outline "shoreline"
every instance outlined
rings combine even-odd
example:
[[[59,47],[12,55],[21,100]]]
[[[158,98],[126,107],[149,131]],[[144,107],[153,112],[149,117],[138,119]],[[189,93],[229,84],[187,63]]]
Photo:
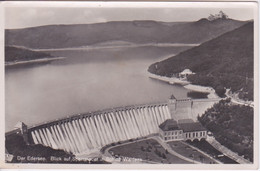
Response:
[[[165,82],[171,85],[178,84],[176,85],[180,85],[189,90],[191,90],[197,92],[208,93],[207,98],[209,99],[220,98],[216,93],[214,89],[211,87],[204,86],[192,84],[188,81],[181,80],[175,77],[171,78],[165,76],[161,76],[148,72],[148,77],[154,79]],[[235,95],[230,93],[230,89],[226,89],[225,96],[226,94],[226,98],[231,98],[231,102],[235,104],[242,105],[251,106],[249,107],[254,107],[254,102],[252,101],[245,101],[241,99],[235,97]]]
[[[45,62],[64,59],[67,57],[54,57],[52,58],[46,58],[36,59],[24,61],[11,62],[7,62],[6,61],[5,66],[13,66],[23,64],[37,63],[41,62]]]
[[[148,73],[148,77],[154,79],[166,82],[173,85],[174,84],[179,84],[183,86],[190,84],[191,83],[185,80],[181,80],[175,77],[170,78],[165,76],[161,76],[154,74],[153,74],[149,72]]]
[[[179,79],[175,77],[170,78],[165,76],[161,76],[148,72],[148,77],[154,79],[158,80],[163,81],[171,85],[178,84],[189,90],[195,91],[198,92],[209,93],[208,95],[208,99],[215,98],[219,98],[215,91],[212,87],[208,87],[204,86],[191,84],[189,81]]]
[[[184,88],[198,92],[209,93],[208,95],[208,99],[215,98],[220,98],[216,93],[214,89],[211,87],[202,86],[200,85],[189,84],[182,87],[184,87]]]
[[[199,44],[193,44],[175,43],[145,43],[141,44],[129,43],[130,44],[115,45],[111,44],[105,45],[90,45],[74,47],[56,48],[41,48],[43,49],[37,48],[30,48],[23,46],[9,45],[10,47],[14,47],[18,48],[25,49],[38,52],[45,51],[60,51],[79,50],[94,50],[103,49],[122,48],[129,48],[144,47],[148,46],[161,47],[193,47],[201,45]]]

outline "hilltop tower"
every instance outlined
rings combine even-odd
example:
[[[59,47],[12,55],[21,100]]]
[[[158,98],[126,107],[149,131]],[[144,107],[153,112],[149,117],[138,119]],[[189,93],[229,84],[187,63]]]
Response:
[[[173,94],[172,94],[168,101],[168,106],[171,116],[172,119],[175,119],[174,116],[176,114],[177,104],[177,100]]]

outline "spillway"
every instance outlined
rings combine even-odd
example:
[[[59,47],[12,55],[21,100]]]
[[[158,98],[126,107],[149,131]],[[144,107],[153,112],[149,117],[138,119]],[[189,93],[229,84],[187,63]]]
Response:
[[[31,137],[34,144],[41,144],[57,149],[61,149],[74,154],[86,154],[99,149],[106,145],[117,142],[147,136],[151,134],[158,133],[158,126],[164,121],[171,118],[170,112],[166,103],[161,105],[155,105],[127,108],[121,108],[103,112],[97,112],[93,114],[86,115],[78,115],[78,117],[73,117],[68,119],[46,124],[39,127],[35,127],[30,130]]]
[[[87,154],[100,149],[105,146],[116,142],[134,139],[140,137],[145,137],[152,134],[158,133],[159,129],[158,126],[166,120],[172,118],[176,120],[191,118],[191,119],[196,120],[197,116],[202,114],[205,110],[213,105],[221,99],[197,99],[193,100],[189,99],[170,99],[168,103],[161,103],[150,105],[135,106],[111,109],[84,114],[80,114],[50,122],[31,127],[28,132],[32,143],[36,144],[40,144],[51,147],[55,149],[61,149],[74,154]]]

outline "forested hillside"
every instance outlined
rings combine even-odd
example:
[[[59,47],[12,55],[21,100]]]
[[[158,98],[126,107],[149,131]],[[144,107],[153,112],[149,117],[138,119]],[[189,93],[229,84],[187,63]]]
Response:
[[[230,99],[226,100],[223,100],[216,104],[210,109],[209,109],[200,117],[198,119],[208,130],[212,132],[215,138],[222,144],[227,147],[231,150],[238,153],[239,155],[243,155],[252,162],[253,160],[253,134],[254,126],[253,122],[254,118],[254,113],[253,108],[248,106],[234,105],[230,105]]]
[[[52,25],[28,28],[20,29],[9,29],[5,30],[5,45],[14,45],[23,46],[31,48],[55,48],[76,47],[96,44],[104,42],[117,41],[123,41],[133,43],[199,43],[204,42],[243,25],[246,21],[240,21],[229,19],[219,19],[212,21],[206,19],[202,19],[194,22],[162,22],[145,20],[143,21],[116,21],[104,23],[90,24],[66,25]]]
[[[253,100],[253,75],[254,67],[253,62],[254,58],[253,41],[253,27],[254,23],[250,22],[234,30],[224,34],[218,37],[186,51],[182,52],[175,56],[167,59],[163,61],[152,64],[149,68],[148,71],[155,74],[171,77],[173,75],[182,71],[187,68],[192,70],[195,74],[188,77],[188,80],[195,84],[213,87],[217,92],[219,96],[223,96],[226,88],[231,88],[231,92],[239,92],[239,97],[248,100]]]
[[[53,57],[49,54],[41,52],[37,52],[15,47],[6,46],[5,49],[5,62],[10,62],[25,61],[39,59],[44,58],[48,58]]]

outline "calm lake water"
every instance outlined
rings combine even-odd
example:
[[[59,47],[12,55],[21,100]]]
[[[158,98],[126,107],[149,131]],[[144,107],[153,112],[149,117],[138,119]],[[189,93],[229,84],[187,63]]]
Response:
[[[139,48],[123,48],[105,49],[82,51],[69,51],[49,52],[53,55],[67,57],[66,59],[52,62],[48,64],[31,67],[29,66],[23,67],[7,68],[5,77],[6,109],[6,131],[11,130],[18,121],[22,121],[28,125],[31,125],[68,116],[70,115],[109,108],[129,105],[161,102],[165,102],[172,93],[178,98],[186,98],[188,90],[180,86],[174,86],[148,78],[147,73],[148,66],[154,62],[159,61],[163,59],[171,54],[175,54],[190,47],[141,47]]]

